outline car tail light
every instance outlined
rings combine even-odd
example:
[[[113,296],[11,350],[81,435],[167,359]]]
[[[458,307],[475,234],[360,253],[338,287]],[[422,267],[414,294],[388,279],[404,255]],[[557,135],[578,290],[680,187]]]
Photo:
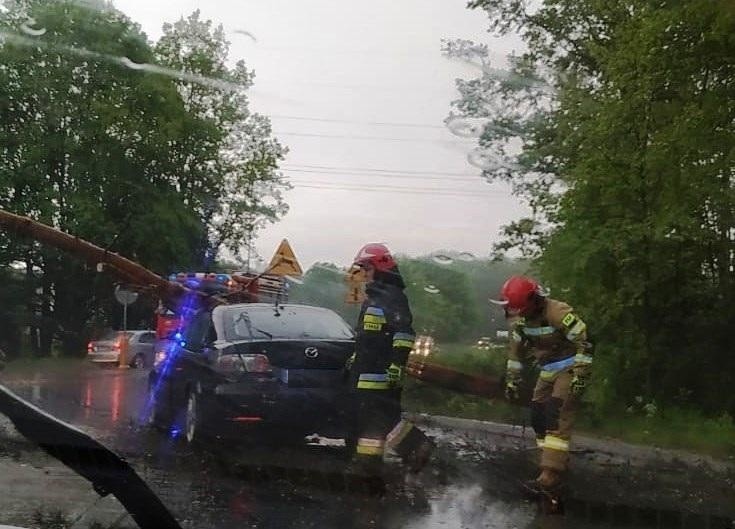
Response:
[[[267,373],[271,371],[271,367],[267,356],[260,354],[245,354],[241,355],[231,354],[226,354],[218,357],[216,366],[219,371],[227,373]]]
[[[249,354],[247,355],[241,355],[246,371],[250,373],[266,373],[271,371],[271,367],[267,356],[260,354]]]
[[[226,354],[219,357],[216,362],[216,366],[217,370],[226,373],[242,373],[246,371],[244,363],[240,356],[232,354]]]
[[[90,341],[87,346],[87,349],[88,353],[91,353],[95,351],[95,347],[94,342],[92,342]]]

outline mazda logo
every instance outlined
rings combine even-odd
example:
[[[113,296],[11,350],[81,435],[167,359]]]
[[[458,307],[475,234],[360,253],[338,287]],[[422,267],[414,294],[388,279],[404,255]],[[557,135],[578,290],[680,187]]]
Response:
[[[305,356],[308,358],[312,359],[318,357],[318,349],[315,347],[307,347],[304,352]]]

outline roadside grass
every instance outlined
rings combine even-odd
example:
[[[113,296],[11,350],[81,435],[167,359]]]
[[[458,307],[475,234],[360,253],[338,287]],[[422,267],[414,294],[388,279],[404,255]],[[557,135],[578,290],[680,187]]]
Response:
[[[716,418],[709,418],[697,411],[678,408],[669,408],[661,411],[650,417],[618,410],[580,415],[579,431],[592,435],[615,438],[636,444],[642,444],[665,448],[681,449],[711,455],[716,457],[735,458],[735,424],[732,418],[726,415]]]
[[[735,421],[727,415],[717,418],[708,418],[698,411],[678,408],[660,409],[650,416],[640,411],[629,413],[624,408],[600,410],[591,405],[585,405],[578,415],[576,430],[587,435],[612,438],[636,444],[692,451],[719,457],[735,458]],[[510,405],[501,398],[493,399],[461,394],[412,379],[407,381],[403,396],[403,404],[407,411],[516,424],[528,424],[528,409]],[[504,347],[493,347],[489,350],[479,350],[473,346],[460,344],[441,344],[428,358],[429,362],[453,368],[469,374],[501,376],[504,372],[506,357]]]
[[[471,374],[500,376],[504,374],[506,362],[506,350],[505,346],[491,345],[489,350],[481,350],[471,345],[457,344],[440,344],[434,348],[427,361],[462,371]]]

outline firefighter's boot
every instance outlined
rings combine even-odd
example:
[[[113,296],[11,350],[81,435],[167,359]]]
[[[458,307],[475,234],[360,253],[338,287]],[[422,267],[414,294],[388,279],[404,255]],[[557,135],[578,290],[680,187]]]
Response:
[[[435,443],[429,438],[425,438],[421,443],[406,459],[406,463],[411,473],[418,473],[426,466],[430,459],[435,447]]]
[[[539,476],[536,478],[535,482],[538,488],[547,491],[551,491],[557,489],[561,483],[561,474],[553,469],[547,468],[543,468]]]

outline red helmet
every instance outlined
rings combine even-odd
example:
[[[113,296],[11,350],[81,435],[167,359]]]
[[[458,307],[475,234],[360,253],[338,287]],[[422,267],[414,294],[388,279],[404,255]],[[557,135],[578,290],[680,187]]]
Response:
[[[375,268],[376,270],[386,272],[391,270],[397,266],[396,262],[391,255],[389,249],[384,244],[378,243],[369,243],[361,248],[354,260],[354,265],[363,266],[368,264]]]
[[[499,301],[492,301],[495,303],[504,306],[508,315],[527,315],[534,307],[538,298],[546,297],[546,293],[537,281],[525,276],[512,276],[502,285]]]

